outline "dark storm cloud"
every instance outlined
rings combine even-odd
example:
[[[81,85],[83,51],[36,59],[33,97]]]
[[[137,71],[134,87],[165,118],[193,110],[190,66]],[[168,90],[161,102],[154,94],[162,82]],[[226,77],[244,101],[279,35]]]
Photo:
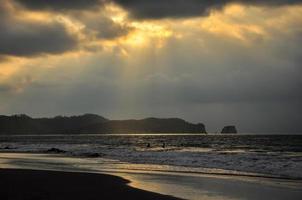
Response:
[[[33,22],[15,17],[14,11],[10,9],[7,3],[9,1],[0,0],[0,56],[0,60],[8,56],[30,56],[47,53],[54,54],[61,53],[72,49],[76,47],[77,43],[77,38],[68,33],[67,29],[65,28],[63,24],[56,22]]]
[[[26,20],[18,16],[15,5],[12,4],[12,1],[0,0],[0,59],[1,63],[7,56],[34,56],[42,54],[57,54],[76,49],[78,45],[79,41],[76,35],[73,35],[68,32],[65,25],[59,22],[42,22]],[[116,38],[127,34],[130,30],[129,26],[117,24],[109,18],[101,13],[96,12],[91,15],[70,15],[71,19],[75,18],[85,24],[85,33],[87,37],[92,35],[99,39],[105,39],[107,40]],[[64,9],[78,9],[83,10],[100,2],[92,0],[88,1],[36,1],[21,1],[31,9],[51,9],[61,11]]]
[[[29,9],[38,10],[81,10],[93,8],[102,2],[101,0],[14,0]]]
[[[14,0],[25,7],[29,9],[38,10],[53,10],[57,11],[72,10],[83,10],[95,8],[102,5],[106,3],[114,2],[123,7],[129,11],[131,16],[138,18],[154,18],[152,19],[171,17],[171,18],[186,17],[199,16],[208,15],[211,10],[215,9],[219,9],[230,3],[239,3],[257,5],[277,6],[284,5],[289,5],[298,3],[302,2],[301,0],[219,0],[215,1],[201,0],[74,0],[70,1],[66,0]]]
[[[154,18],[177,17],[186,17],[203,15],[207,15],[210,9],[215,8],[220,8],[225,5],[226,1],[210,1],[188,0],[155,0],[151,1],[131,0],[115,0],[115,2],[130,11],[131,16],[138,18]]]
[[[80,12],[93,9],[98,8],[103,5],[107,2],[111,2],[111,0],[71,0],[73,1],[65,0],[53,0],[55,1],[47,0],[14,0],[21,5],[26,9],[31,10],[48,10],[57,12],[72,11],[79,11]],[[127,34],[130,30],[130,28],[124,25],[117,24],[109,18],[101,13],[101,10],[99,13],[95,12],[95,14],[100,14],[98,17],[85,19],[86,15],[78,15],[78,13],[75,15],[69,12],[69,14],[85,24],[86,28],[87,34],[94,33],[98,39],[113,39]]]
[[[14,25],[12,27],[10,23],[0,21],[0,44],[0,54],[4,55],[19,56],[29,56],[41,54],[46,53],[55,54],[64,52],[75,48],[77,44],[77,40],[72,36],[68,33],[63,25],[58,23],[42,24],[37,24],[29,22],[18,22],[14,21]]]
[[[131,16],[137,18],[142,18],[144,19],[149,18],[153,19],[166,18],[172,17],[170,18],[188,17],[208,15],[211,10],[215,9],[219,9],[223,7],[229,3],[239,3],[257,5],[264,5],[273,6],[288,5],[292,4],[301,3],[301,0],[220,0],[216,1],[200,0],[147,0],[115,0],[113,1],[130,11]]]

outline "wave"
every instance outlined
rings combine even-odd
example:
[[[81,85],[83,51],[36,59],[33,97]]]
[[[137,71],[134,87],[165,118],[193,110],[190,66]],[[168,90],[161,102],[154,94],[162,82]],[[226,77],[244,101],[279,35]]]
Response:
[[[55,143],[43,144],[21,143],[0,143],[0,150],[3,152],[20,152],[43,153],[49,153],[62,154],[66,156],[88,158],[93,158],[99,162],[99,165],[108,165],[105,161],[111,160],[118,161],[114,166],[110,166],[111,169],[117,168],[131,170],[143,170],[146,166],[148,170],[161,171],[169,171],[173,172],[180,171],[186,173],[196,173],[224,175],[244,175],[262,177],[279,178],[302,179],[302,157],[300,153],[286,152],[259,152],[247,151],[243,149],[239,149],[235,151],[227,150],[220,150],[208,148],[192,147],[177,147],[173,146],[164,148],[156,146],[150,148],[141,146],[110,145],[90,144],[69,144]]]

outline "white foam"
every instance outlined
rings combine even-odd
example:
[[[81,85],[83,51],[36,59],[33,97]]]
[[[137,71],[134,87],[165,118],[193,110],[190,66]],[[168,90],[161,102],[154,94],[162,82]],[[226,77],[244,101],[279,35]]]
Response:
[[[91,144],[37,144],[15,143],[1,143],[0,145],[1,151],[30,152],[47,152],[48,149],[53,148],[57,148],[66,151],[66,154],[70,156],[84,156],[90,154],[97,153],[103,156],[103,158],[123,162],[139,164],[149,164],[146,166],[160,166],[166,169],[168,165],[169,170],[180,170],[179,167],[182,167],[181,170],[193,171],[207,171],[207,173],[215,173],[220,170],[229,173],[253,173],[294,178],[302,178],[302,156],[298,154],[288,153],[284,152],[280,153],[248,152],[240,150],[236,151],[214,151],[209,148],[203,148],[169,147],[165,148],[159,147],[148,148],[125,146],[115,146]],[[4,147],[10,147],[5,150]]]

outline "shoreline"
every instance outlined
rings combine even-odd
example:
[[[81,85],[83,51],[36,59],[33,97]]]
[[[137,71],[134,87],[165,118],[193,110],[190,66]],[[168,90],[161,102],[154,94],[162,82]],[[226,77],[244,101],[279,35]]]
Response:
[[[217,136],[195,136],[191,135],[187,136],[138,136],[140,137],[126,135],[118,136],[107,135],[101,136],[90,136],[66,136],[46,137],[42,136],[28,137],[15,137],[1,138],[0,151],[7,152],[21,152],[60,153],[63,155],[75,157],[90,157],[96,160],[108,159],[120,161],[120,163],[135,164],[134,168],[138,167],[149,168],[148,164],[154,169],[160,169],[176,171],[202,172],[232,175],[240,174],[261,177],[272,177],[291,179],[302,179],[302,161],[301,146],[302,138],[297,136],[284,137],[278,136],[274,137],[266,136],[247,136],[237,135],[233,137],[223,135]],[[291,141],[292,145],[287,142],[279,144],[280,141]]]
[[[27,199],[34,200],[63,200],[70,199],[77,200],[118,199],[164,200],[175,200],[188,199],[197,200],[201,199],[206,200],[264,200],[268,199],[281,200],[299,200],[302,196],[301,188],[293,189],[267,185],[261,181],[257,183],[251,183],[244,181],[237,180],[205,177],[184,177],[169,175],[151,174],[115,173],[87,172],[42,170],[22,169],[0,169],[1,188],[0,199],[7,200],[23,200]]]
[[[112,165],[108,165],[97,162],[93,159],[66,157],[60,154],[5,153],[7,154],[0,153],[0,171],[1,185],[5,182],[9,185],[13,184],[12,180],[20,178],[16,174],[6,175],[8,181],[4,181],[2,170],[6,171],[13,170],[24,172],[29,172],[31,171],[49,174],[57,174],[56,182],[60,182],[66,179],[60,174],[81,174],[91,177],[109,176],[114,177],[120,180],[115,187],[130,187],[130,189],[147,191],[156,194],[162,194],[169,197],[173,196],[177,198],[197,200],[201,199],[206,200],[236,200],[240,199],[251,200],[257,199],[258,200],[264,199],[285,200],[289,199],[294,200],[300,200],[302,196],[302,181],[242,176],[187,173],[161,171],[150,171],[146,169],[135,170],[136,165],[130,164],[127,169],[123,168],[116,168]],[[27,179],[31,181],[36,178],[35,173],[29,173]],[[46,185],[42,191],[52,193],[51,187]],[[13,197],[6,200],[23,200],[24,198]],[[18,193],[21,186],[15,186],[13,190]],[[118,196],[115,198],[104,198],[107,199],[124,199]],[[67,182],[67,189],[72,190]],[[149,199],[144,196],[138,199]],[[20,192],[24,192],[22,187]],[[72,183],[78,181],[69,181]],[[0,193],[0,199],[6,199],[2,198]],[[47,179],[44,179],[43,184]],[[83,197],[82,199],[88,199]]]
[[[228,170],[220,169],[224,171],[225,172],[212,172],[194,171],[172,170],[150,169],[148,169],[148,172],[161,173],[176,173],[192,175],[211,176],[229,177],[248,178],[255,178],[276,180],[285,181],[297,181],[302,183],[302,178],[300,177],[292,177],[275,175],[271,174],[266,174],[256,173],[245,171]],[[0,160],[1,158],[1,154],[15,154],[38,155],[51,156],[53,157],[77,159],[90,159],[94,157],[76,156],[67,155],[63,153],[57,153],[39,152],[35,152],[13,151],[1,151],[0,149]],[[134,168],[130,170],[134,172],[132,173],[143,171],[142,169],[138,169]],[[118,170],[125,170],[131,171],[127,168],[118,168]],[[104,170],[103,172],[116,172],[113,170]],[[87,172],[89,171],[85,171],[77,170],[76,168],[75,172]],[[130,163],[128,164],[139,165],[143,163],[141,163]],[[74,172],[74,170],[67,170],[67,172]],[[184,166],[180,166],[176,165],[176,167],[182,167]],[[44,170],[39,168],[38,168],[38,170]],[[148,164],[151,165],[157,165],[155,164]],[[1,162],[0,164],[0,170],[1,168]],[[91,172],[95,172],[93,169]],[[102,173],[102,171],[96,171],[97,172],[101,172]],[[23,169],[28,169],[26,168],[20,168]]]
[[[179,198],[147,191],[135,188],[128,185],[130,181],[116,176],[104,174],[98,174],[75,172],[49,171],[45,170],[16,169],[0,169],[0,180],[1,178],[0,186],[1,188],[0,199],[7,200],[31,199],[32,200],[46,199],[51,200],[72,199],[74,200],[91,199],[144,199],[149,200],[153,199],[164,200],[179,200]]]

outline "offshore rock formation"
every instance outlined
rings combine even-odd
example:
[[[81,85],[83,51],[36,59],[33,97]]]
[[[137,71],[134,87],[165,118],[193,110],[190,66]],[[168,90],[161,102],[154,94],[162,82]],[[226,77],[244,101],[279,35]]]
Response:
[[[226,126],[222,129],[221,133],[226,134],[238,133],[237,132],[237,131],[236,127],[232,125],[233,126]]]

